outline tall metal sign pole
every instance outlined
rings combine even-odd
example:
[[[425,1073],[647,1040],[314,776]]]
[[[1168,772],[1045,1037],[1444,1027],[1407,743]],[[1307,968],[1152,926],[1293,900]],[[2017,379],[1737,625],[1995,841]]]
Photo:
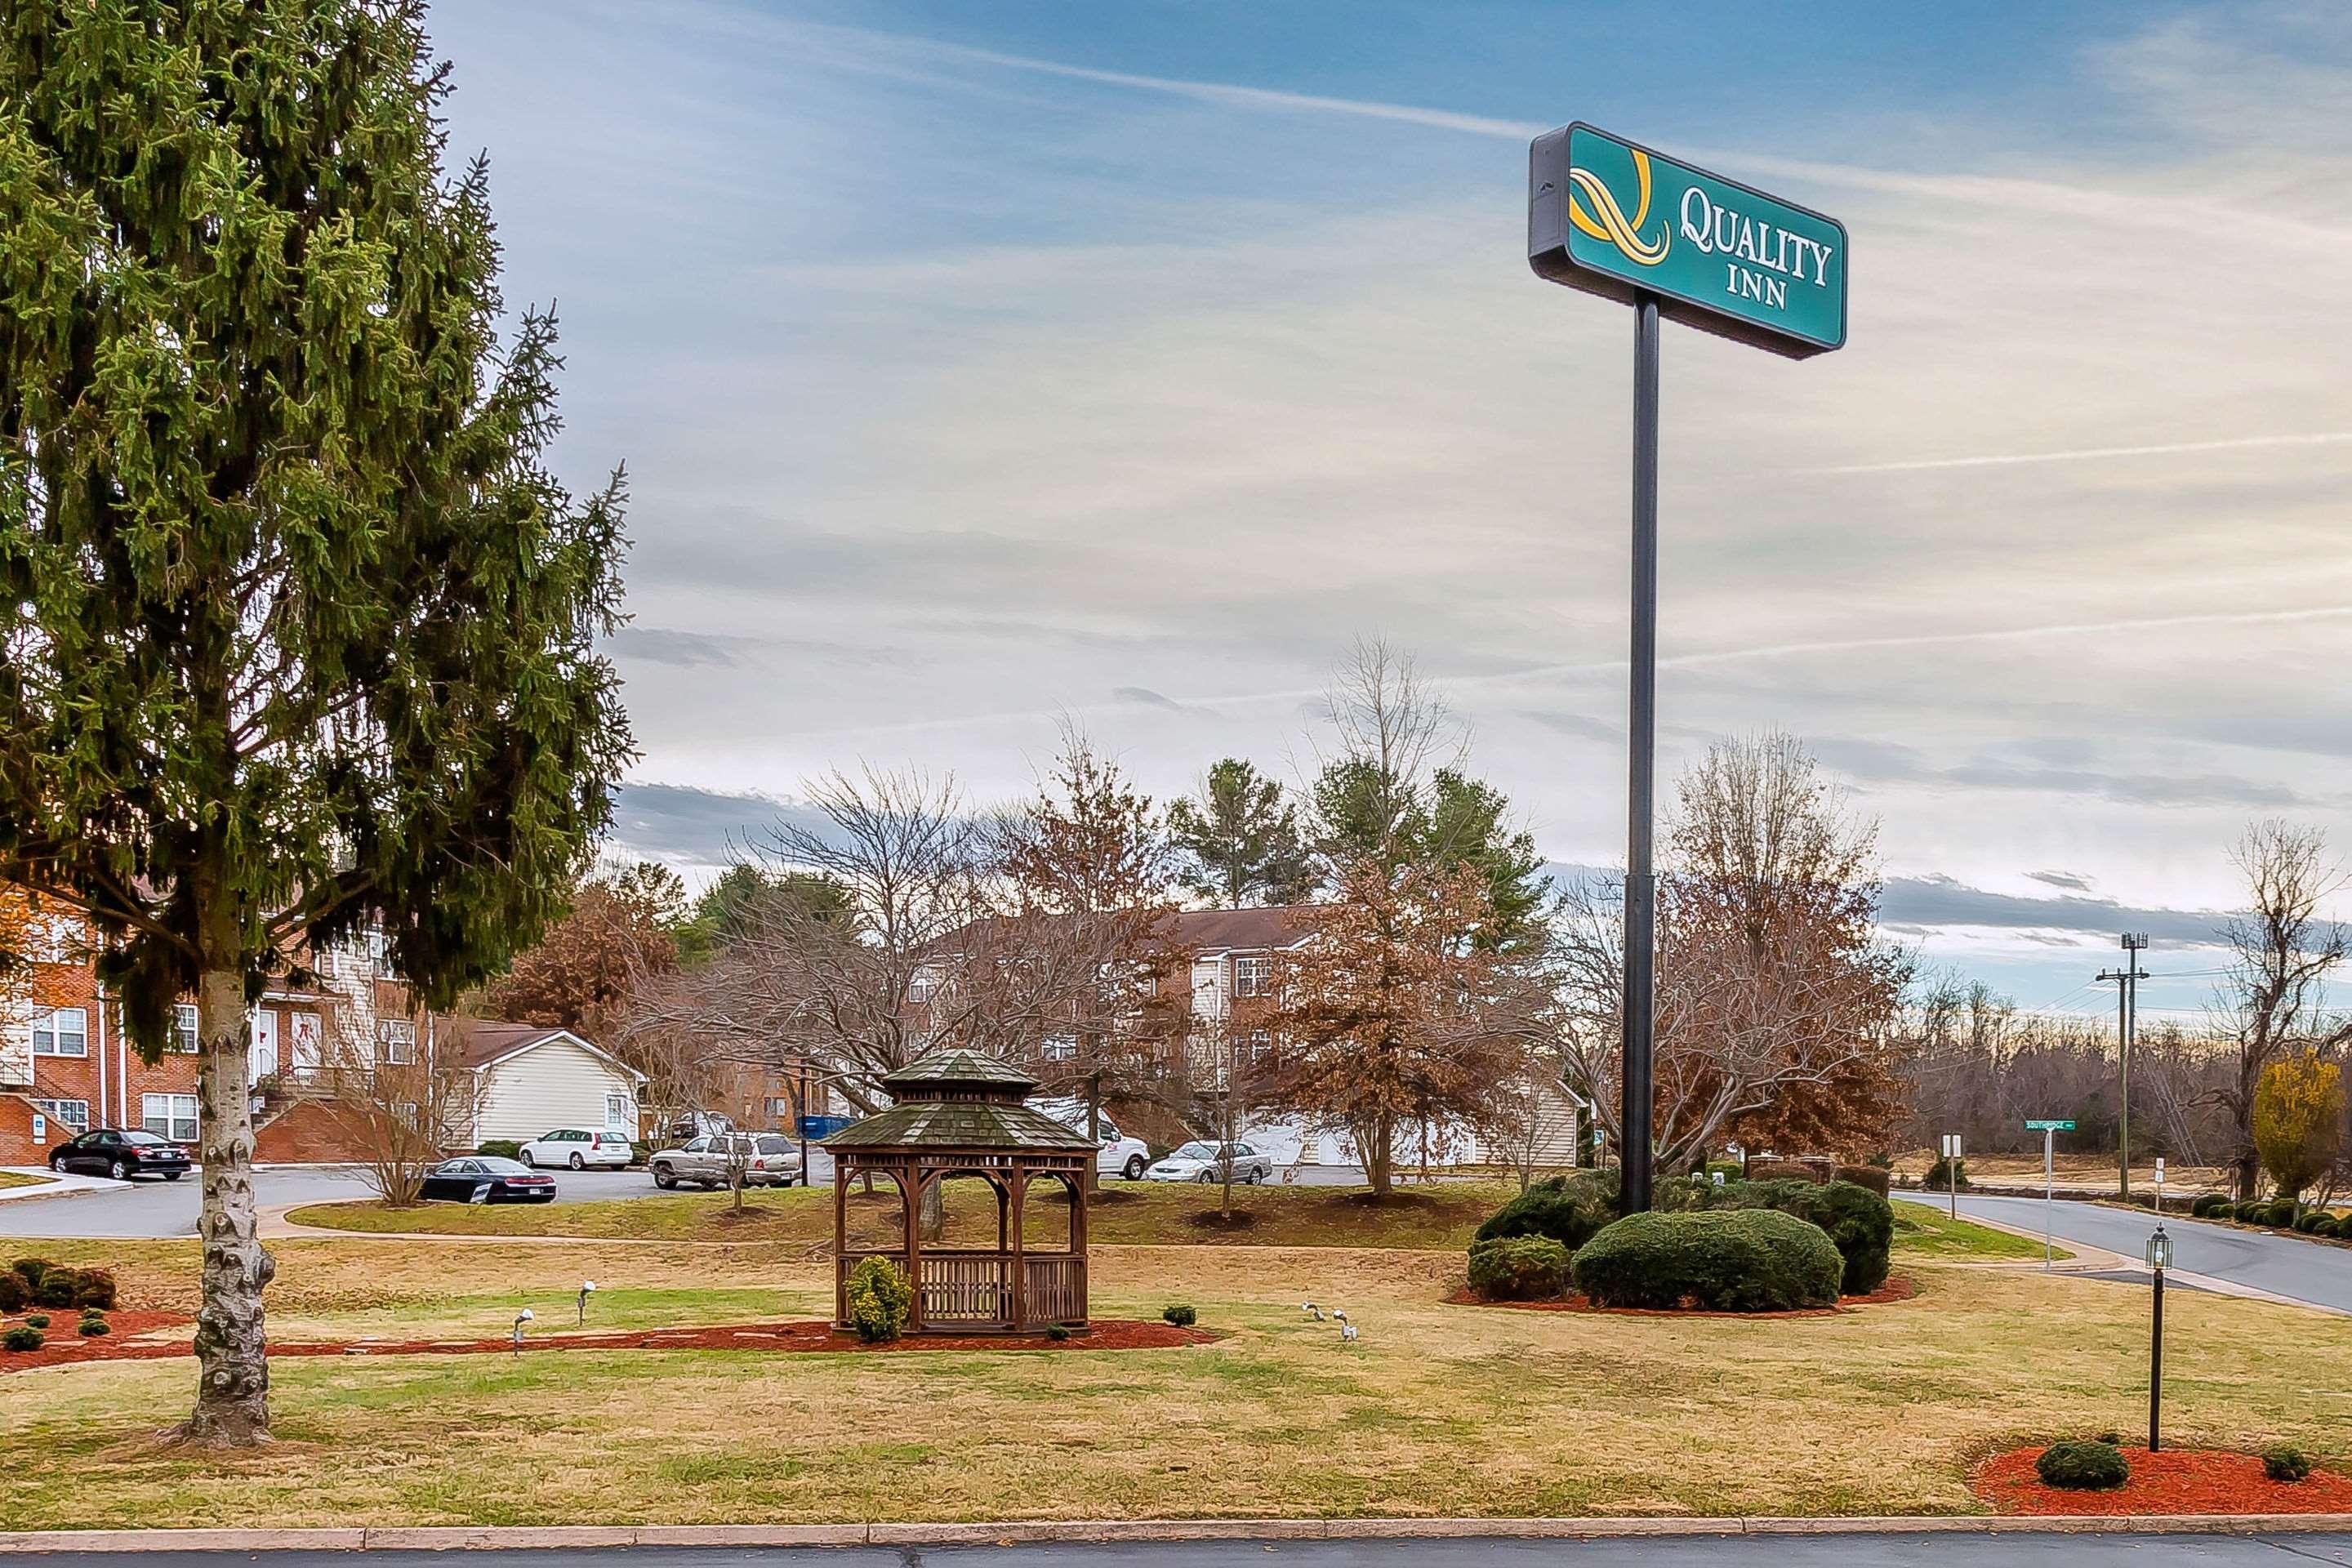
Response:
[[[1661,320],[1672,320],[1791,359],[1841,348],[1846,337],[1847,237],[1843,226],[1828,217],[1578,122],[1538,137],[1530,147],[1529,258],[1538,276],[1633,306],[1635,313],[1633,432],[1631,652],[1621,1122],[1622,1208],[1631,1214],[1651,1206],[1654,1142],[1655,883],[1654,858],[1656,604],[1658,571],[1657,474]]]

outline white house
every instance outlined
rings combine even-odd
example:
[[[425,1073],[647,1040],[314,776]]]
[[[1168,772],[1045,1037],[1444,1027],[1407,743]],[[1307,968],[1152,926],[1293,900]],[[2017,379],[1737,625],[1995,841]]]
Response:
[[[457,1028],[459,1060],[476,1075],[474,1142],[488,1140],[528,1141],[551,1130],[569,1127],[609,1131],[634,1137],[638,1131],[638,1097],[647,1079],[588,1040],[562,1028],[468,1021]]]

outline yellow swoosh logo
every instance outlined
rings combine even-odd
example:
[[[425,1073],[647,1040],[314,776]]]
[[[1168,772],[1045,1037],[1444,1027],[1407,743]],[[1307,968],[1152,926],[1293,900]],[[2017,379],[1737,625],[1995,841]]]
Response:
[[[1569,172],[1571,184],[1591,200],[1597,219],[1570,194],[1570,216],[1575,226],[1591,237],[1613,245],[1625,258],[1643,267],[1654,267],[1666,258],[1672,240],[1671,226],[1662,223],[1659,237],[1654,245],[1642,240],[1639,231],[1646,221],[1652,193],[1650,163],[1644,153],[1633,149],[1631,155],[1638,184],[1638,197],[1634,213],[1629,219],[1601,180],[1589,170],[1574,167]]]

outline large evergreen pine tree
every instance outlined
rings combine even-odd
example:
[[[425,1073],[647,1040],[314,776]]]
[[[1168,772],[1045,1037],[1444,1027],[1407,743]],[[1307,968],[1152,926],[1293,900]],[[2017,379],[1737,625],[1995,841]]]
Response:
[[[505,342],[484,167],[447,179],[436,110],[446,89],[411,0],[0,0],[0,874],[81,910],[98,936],[101,971],[142,1054],[162,1048],[173,1002],[193,993],[199,1007],[203,1283],[195,1341],[201,1384],[185,1437],[223,1445],[259,1440],[268,1425],[261,1296],[273,1268],[255,1232],[247,1012],[269,978],[376,923],[428,1005],[491,973],[555,912],[601,826],[629,744],[613,673],[592,644],[616,618],[619,481],[576,503],[542,466],[554,425],[552,321],[527,315]]]

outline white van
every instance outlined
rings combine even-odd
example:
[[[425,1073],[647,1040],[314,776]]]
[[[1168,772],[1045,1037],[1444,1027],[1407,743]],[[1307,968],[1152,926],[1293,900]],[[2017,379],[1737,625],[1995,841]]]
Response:
[[[1097,1168],[1098,1176],[1116,1176],[1139,1181],[1150,1162],[1148,1147],[1142,1141],[1126,1136],[1106,1112],[1098,1121],[1101,1140]],[[1088,1109],[1084,1100],[1044,1097],[1029,1100],[1028,1105],[1070,1128],[1084,1131],[1088,1126]]]

